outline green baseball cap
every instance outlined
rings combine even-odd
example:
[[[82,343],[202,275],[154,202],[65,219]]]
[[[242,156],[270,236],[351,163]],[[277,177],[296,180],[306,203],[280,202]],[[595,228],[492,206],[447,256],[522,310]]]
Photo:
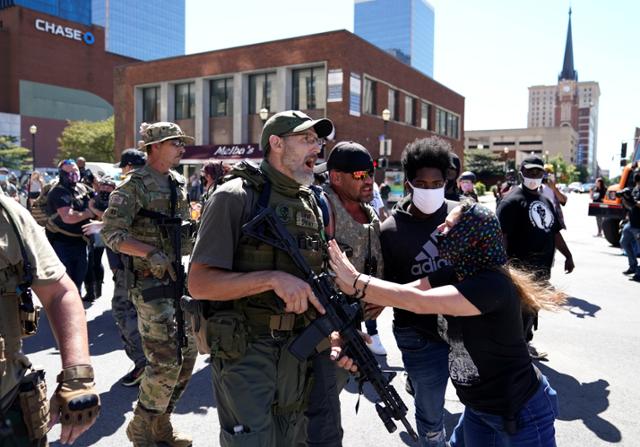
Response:
[[[303,112],[295,110],[288,110],[276,114],[270,117],[264,124],[261,137],[261,146],[265,154],[269,148],[269,137],[272,135],[281,136],[290,133],[298,133],[313,128],[317,134],[319,138],[325,138],[333,133],[334,129],[333,123],[329,119],[323,118],[314,120]]]
[[[177,124],[170,122],[157,122],[152,124],[146,123],[141,123],[139,132],[142,138],[138,143],[140,149],[152,144],[159,143],[172,139],[181,139],[186,144],[191,143],[195,140],[192,136],[187,136]]]

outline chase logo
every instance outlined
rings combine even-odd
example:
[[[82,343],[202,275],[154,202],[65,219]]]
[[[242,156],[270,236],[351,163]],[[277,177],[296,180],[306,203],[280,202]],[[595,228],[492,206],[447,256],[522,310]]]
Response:
[[[66,27],[41,19],[35,19],[35,28],[40,31],[64,37],[73,40],[82,41],[88,45],[93,45],[95,41],[95,36],[89,31],[84,32],[76,28]]]

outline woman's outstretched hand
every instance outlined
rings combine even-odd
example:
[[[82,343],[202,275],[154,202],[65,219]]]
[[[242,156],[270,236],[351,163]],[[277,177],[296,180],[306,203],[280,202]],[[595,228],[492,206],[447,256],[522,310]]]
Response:
[[[359,274],[347,257],[346,254],[341,251],[336,241],[332,239],[329,243],[330,265],[335,274],[335,281],[339,288],[346,294],[351,295],[355,293],[354,282]]]

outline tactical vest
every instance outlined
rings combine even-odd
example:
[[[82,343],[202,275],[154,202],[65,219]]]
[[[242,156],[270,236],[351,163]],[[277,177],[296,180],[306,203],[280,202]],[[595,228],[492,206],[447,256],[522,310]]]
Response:
[[[382,274],[382,252],[379,238],[380,232],[380,222],[372,207],[367,204],[363,204],[363,208],[368,217],[370,224],[361,224],[354,219],[343,206],[338,195],[333,190],[328,184],[324,189],[329,198],[333,211],[334,233],[334,237],[340,244],[349,246],[353,250],[350,260],[358,271],[375,276]]]
[[[275,187],[270,187],[268,201],[264,200],[263,191],[268,180],[261,171],[241,166],[230,174],[242,178],[247,186],[254,190],[254,195],[261,195],[267,206],[274,210],[294,239],[298,241],[298,247],[302,255],[315,272],[321,272],[326,258],[326,248],[321,213],[313,193],[309,188],[301,186],[296,195],[285,195]],[[288,254],[267,244],[243,235],[234,254],[233,271],[248,272],[264,270],[273,270],[286,272],[301,278],[301,273],[293,263]],[[269,329],[269,320],[271,316],[284,314],[284,303],[272,290],[234,301],[234,307],[246,316],[250,326],[265,329]],[[309,321],[302,316],[296,316],[294,328],[301,328]],[[253,208],[250,218],[256,212]]]
[[[184,221],[190,221],[190,209],[184,177],[172,170],[166,175],[160,178],[157,173],[152,172],[148,165],[140,169],[133,171],[127,180],[129,182],[135,182],[135,186],[141,189],[136,195],[140,202],[142,209],[162,214],[171,217],[171,189],[169,185],[169,176],[176,184],[176,190],[177,194],[175,206],[175,217],[179,217]],[[129,231],[132,238],[160,249],[173,259],[173,248],[168,232],[158,224],[156,219],[139,214],[134,217]],[[192,248],[192,240],[185,230],[182,237],[182,255],[190,255]],[[139,257],[133,257],[133,268],[137,271],[149,270],[149,265],[146,259]]]
[[[22,352],[22,345],[23,331],[21,322],[20,299],[16,291],[18,286],[21,282],[23,269],[23,262],[5,267],[0,269],[0,411],[5,410],[4,406],[14,398],[13,394],[17,391],[17,387],[30,364],[29,360]],[[8,228],[7,234],[0,238],[0,251],[7,250],[1,245],[16,237],[22,237],[13,233],[9,223],[3,223],[2,227]],[[16,223],[18,218],[9,214]],[[0,214],[9,210],[0,209]],[[0,219],[5,219],[1,215]]]

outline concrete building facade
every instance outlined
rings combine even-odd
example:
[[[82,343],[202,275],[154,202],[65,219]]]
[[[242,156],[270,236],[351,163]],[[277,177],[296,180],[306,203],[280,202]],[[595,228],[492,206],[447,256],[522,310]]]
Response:
[[[559,155],[567,162],[574,163],[578,148],[579,134],[571,127],[566,126],[553,128],[549,127],[542,127],[519,129],[507,129],[485,130],[465,131],[464,140],[465,149],[485,149],[501,156],[503,160],[507,161],[510,167],[518,167],[524,158],[533,153],[546,160],[553,158]]]

